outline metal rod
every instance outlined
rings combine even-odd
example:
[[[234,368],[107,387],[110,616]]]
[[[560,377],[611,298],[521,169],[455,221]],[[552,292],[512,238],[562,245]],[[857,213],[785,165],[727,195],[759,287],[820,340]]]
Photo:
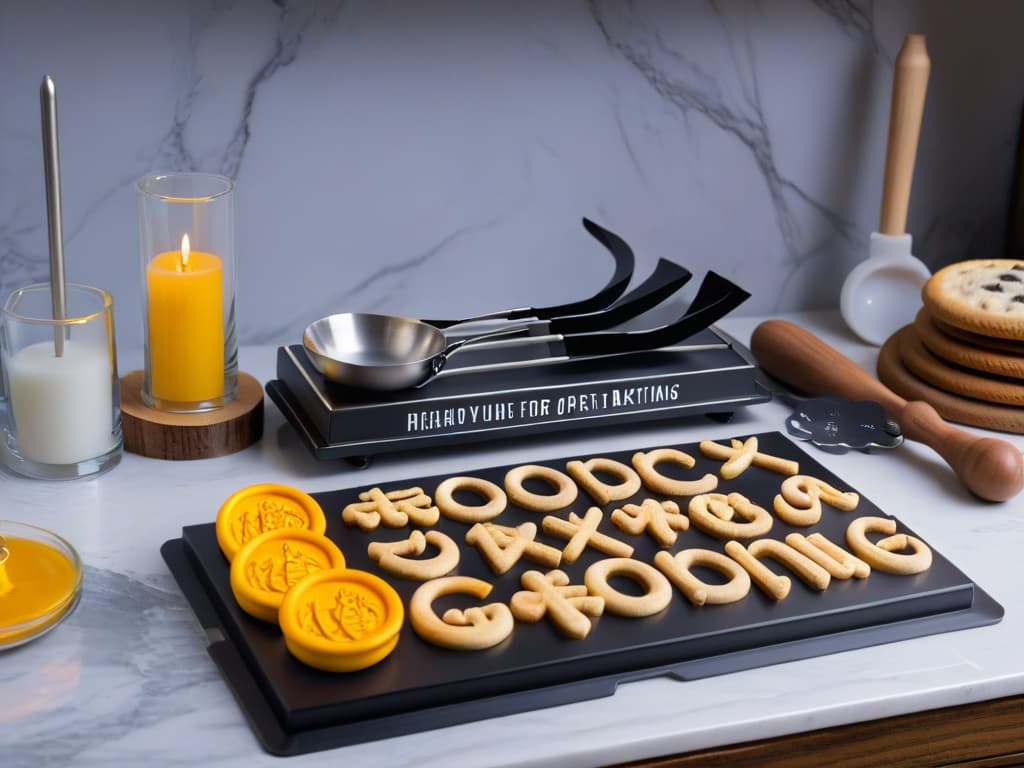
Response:
[[[45,75],[40,88],[40,98],[45,178],[50,262],[50,279],[53,319],[60,323],[66,319],[66,307],[62,222],[59,150],[56,96],[56,89],[52,77]],[[58,358],[64,355],[63,325],[57,325],[54,330],[55,353]]]

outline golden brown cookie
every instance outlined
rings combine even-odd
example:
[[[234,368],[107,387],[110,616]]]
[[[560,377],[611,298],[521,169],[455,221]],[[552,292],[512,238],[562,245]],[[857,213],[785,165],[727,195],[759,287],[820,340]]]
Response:
[[[921,292],[924,304],[933,316],[943,322],[970,332],[1005,339],[1024,340],[1024,262],[1008,259],[981,259],[958,262],[941,269],[930,278]]]
[[[904,399],[924,401],[933,406],[943,418],[962,424],[1020,434],[1024,434],[1024,409],[1018,407],[988,403],[948,393],[924,382],[906,369],[900,357],[897,341],[898,332],[887,340],[880,351],[877,366],[878,379]]]
[[[922,308],[918,313],[914,322],[915,332],[928,351],[937,357],[954,364],[973,370],[1016,379],[1024,379],[1024,345],[1015,353],[995,350],[973,344],[945,333],[933,322],[927,312]]]
[[[1017,406],[1024,405],[1024,382],[970,371],[944,362],[930,353],[917,336],[915,326],[909,325],[898,331],[898,341],[900,356],[906,368],[922,380],[945,391],[982,401]]]
[[[1024,355],[1024,342],[987,336],[960,329],[939,320],[928,313],[927,308],[922,308],[921,313],[941,332],[948,336],[956,338],[973,346],[1018,355]]]

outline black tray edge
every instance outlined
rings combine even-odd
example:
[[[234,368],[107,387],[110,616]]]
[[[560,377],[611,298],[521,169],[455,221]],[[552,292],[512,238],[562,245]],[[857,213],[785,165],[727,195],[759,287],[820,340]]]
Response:
[[[287,732],[268,704],[263,693],[234,644],[219,631],[217,613],[189,562],[182,538],[166,541],[161,548],[162,556],[209,639],[208,653],[217,665],[262,747],[272,755],[289,756],[336,748],[465,723],[610,696],[620,684],[667,675],[682,681],[693,680],[919,637],[991,625],[1001,621],[1004,608],[974,583],[974,601],[969,609],[836,633],[686,662],[594,678],[548,688],[542,688],[368,720]]]

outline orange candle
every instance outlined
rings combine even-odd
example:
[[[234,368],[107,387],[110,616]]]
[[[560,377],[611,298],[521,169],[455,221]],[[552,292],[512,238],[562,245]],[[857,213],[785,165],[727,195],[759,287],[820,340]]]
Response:
[[[221,259],[213,254],[191,250],[185,234],[181,250],[161,253],[150,261],[146,270],[148,306],[148,335],[151,387],[155,399],[191,404],[224,396],[224,339]]]

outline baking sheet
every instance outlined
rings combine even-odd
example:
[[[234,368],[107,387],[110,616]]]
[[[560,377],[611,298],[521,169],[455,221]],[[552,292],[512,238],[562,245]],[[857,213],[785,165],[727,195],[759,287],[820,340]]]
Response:
[[[897,576],[874,570],[868,579],[833,580],[824,592],[813,591],[794,576],[790,596],[776,603],[753,586],[746,599],[729,605],[693,606],[677,591],[670,606],[657,616],[635,619],[606,614],[594,620],[594,629],[584,641],[566,638],[546,619],[537,624],[517,623],[511,637],[495,648],[471,653],[449,650],[421,641],[407,620],[395,652],[375,667],[340,676],[311,669],[289,656],[277,627],[251,618],[239,609],[230,591],[229,567],[217,545],[213,523],[185,528],[181,538],[165,543],[164,556],[211,640],[210,649],[265,749],[278,754],[295,754],[612,694],[620,682],[663,674],[693,678],[999,621],[1003,609],[935,549],[932,567],[921,575]],[[327,534],[344,550],[349,566],[384,575],[407,603],[419,584],[383,574],[365,552],[369,542],[407,538],[409,527],[365,532],[343,526],[340,510],[368,486],[315,494],[328,516]],[[455,538],[463,554],[457,573],[484,579],[496,585],[485,602],[509,601],[524,571],[539,567],[524,559],[503,576],[495,577],[476,550],[463,542],[468,526],[442,518],[436,527]],[[826,506],[821,522],[809,528],[797,529],[776,520],[767,537],[782,540],[787,533],[818,531],[843,546],[848,522],[863,515],[889,515],[863,496],[857,509],[847,514]],[[738,491],[768,510],[784,476],[753,466],[736,479],[720,481],[718,492]],[[782,435],[775,432],[758,435],[761,452],[798,460],[802,470],[844,490],[854,490]],[[642,490],[636,497],[606,506],[599,530],[634,545],[634,558],[650,563],[658,547],[646,534],[634,537],[620,531],[609,519],[612,508],[650,496]],[[691,526],[668,551],[699,547],[723,551],[723,544]],[[704,457],[696,444],[674,445],[697,459],[695,468],[684,472],[687,479],[717,472],[723,462]],[[581,583],[587,566],[608,556],[589,548],[576,563],[562,566],[573,583]],[[510,506],[495,522],[510,526],[530,519],[540,525],[543,514]],[[444,477],[428,477],[381,484],[385,492],[420,485],[429,495]],[[477,470],[467,466],[465,473],[501,484],[508,466]],[[434,603],[439,616],[448,605],[467,606],[462,597],[449,596]],[[582,489],[571,510],[583,515],[592,502]],[[567,460],[592,458],[581,454],[543,463],[563,470]],[[634,450],[602,454],[628,464]],[[539,532],[537,539],[560,548],[566,542]],[[914,533],[900,522],[900,532]]]

